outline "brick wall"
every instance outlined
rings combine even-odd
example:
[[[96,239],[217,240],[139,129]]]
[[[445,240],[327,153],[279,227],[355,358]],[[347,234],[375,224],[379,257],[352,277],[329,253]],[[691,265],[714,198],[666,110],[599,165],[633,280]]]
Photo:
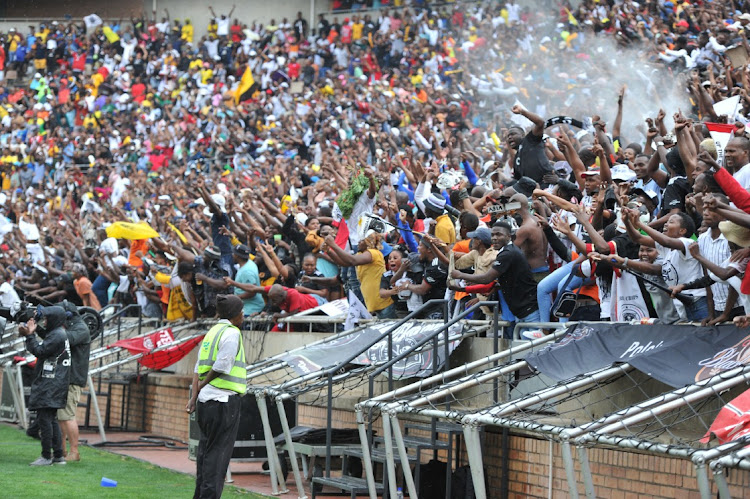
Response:
[[[592,448],[587,451],[597,497],[632,499],[661,498],[699,498],[696,475],[691,461],[606,448]],[[550,441],[512,433],[509,444],[509,490],[511,498],[548,497],[550,452]],[[502,434],[492,431],[485,434],[484,449],[484,462],[489,483],[489,490],[499,490],[501,485]],[[552,497],[568,497],[568,488],[562,456],[562,447],[558,442],[552,442]],[[729,481],[732,497],[745,497],[750,486],[750,471],[730,470]],[[579,493],[583,496],[584,490],[579,461],[574,449],[575,468]],[[717,493],[715,485],[711,481],[713,496]]]
[[[99,389],[96,378],[94,382],[97,387],[99,407],[104,421],[109,414],[109,426],[113,428],[122,428],[132,431],[140,431],[179,439],[184,441],[188,440],[188,416],[185,410],[191,381],[190,377],[158,373],[151,373],[147,376],[132,379],[126,384],[110,384],[104,379]],[[84,424],[86,416],[86,407],[79,406],[77,416],[78,424]],[[97,422],[92,406],[89,410],[89,425],[96,428]],[[87,388],[82,394],[81,403],[86,404],[89,392]],[[106,393],[112,390],[108,410]],[[144,412],[144,392],[145,394],[145,425],[143,420]],[[127,396],[123,399],[123,391]]]
[[[185,376],[174,376],[166,374],[154,373],[149,375],[147,384],[146,407],[147,418],[146,423],[146,429],[149,433],[172,437],[184,441],[188,441],[188,415],[185,410],[189,395],[189,387],[193,378]]]

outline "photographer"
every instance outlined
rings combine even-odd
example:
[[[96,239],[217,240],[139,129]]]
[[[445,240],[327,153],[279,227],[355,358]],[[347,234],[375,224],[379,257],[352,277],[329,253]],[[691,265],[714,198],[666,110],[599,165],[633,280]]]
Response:
[[[18,332],[26,338],[26,349],[37,358],[28,406],[29,410],[36,410],[41,433],[42,455],[29,465],[34,466],[46,466],[54,464],[67,464],[63,454],[63,449],[60,429],[57,420],[57,410],[65,407],[68,399],[68,387],[70,372],[70,350],[68,338],[64,328],[66,314],[62,306],[39,307],[35,316],[24,325],[19,325]],[[35,333],[41,338],[41,343],[35,338]]]

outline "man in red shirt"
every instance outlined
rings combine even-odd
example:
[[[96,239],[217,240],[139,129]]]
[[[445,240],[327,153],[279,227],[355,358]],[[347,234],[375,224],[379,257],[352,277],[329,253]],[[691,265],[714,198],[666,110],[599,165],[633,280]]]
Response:
[[[228,284],[239,288],[245,291],[259,293],[267,296],[270,303],[281,310],[283,312],[274,314],[274,319],[284,317],[317,307],[325,302],[325,299],[312,294],[304,294],[292,288],[288,288],[277,284],[270,286],[257,286],[252,284],[242,283],[238,283],[229,279],[224,279]],[[277,324],[271,331],[281,331],[285,329],[285,324]]]
[[[295,289],[291,288],[287,288],[278,284],[264,287],[264,292],[268,297],[270,302],[286,313],[281,316],[292,315],[321,305],[314,295],[301,293]]]
[[[278,284],[264,287],[264,292],[268,295],[269,302],[283,311],[279,314],[274,314],[275,319],[288,316],[314,308],[322,304],[318,299],[317,295],[308,294],[304,294],[292,288],[287,288]],[[278,324],[271,330],[276,331],[281,331],[285,329],[285,324]]]
[[[291,80],[295,81],[299,78],[301,66],[300,65],[296,58],[290,58],[290,62],[287,69],[287,74]]]

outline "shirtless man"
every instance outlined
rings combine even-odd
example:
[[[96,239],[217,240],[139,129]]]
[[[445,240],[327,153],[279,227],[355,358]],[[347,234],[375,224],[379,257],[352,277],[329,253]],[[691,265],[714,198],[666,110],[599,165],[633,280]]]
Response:
[[[523,251],[530,266],[535,279],[538,282],[550,273],[547,260],[547,251],[548,243],[541,227],[537,221],[531,214],[528,207],[528,198],[522,194],[517,194],[510,198],[510,202],[519,202],[521,206],[519,213],[521,217],[522,221],[515,235],[514,244]]]

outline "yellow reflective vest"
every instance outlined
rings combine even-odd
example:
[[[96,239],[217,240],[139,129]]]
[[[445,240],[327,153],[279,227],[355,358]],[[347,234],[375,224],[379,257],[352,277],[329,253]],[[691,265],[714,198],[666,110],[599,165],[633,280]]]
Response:
[[[219,323],[211,328],[202,341],[199,356],[198,371],[199,379],[203,380],[212,368],[215,362],[217,357],[219,342],[224,332],[229,328],[239,329],[234,325],[223,323]],[[229,374],[221,374],[209,383],[217,388],[234,391],[240,394],[244,394],[247,389],[247,374],[243,342],[241,335],[240,335],[238,352],[235,358],[234,364]]]

